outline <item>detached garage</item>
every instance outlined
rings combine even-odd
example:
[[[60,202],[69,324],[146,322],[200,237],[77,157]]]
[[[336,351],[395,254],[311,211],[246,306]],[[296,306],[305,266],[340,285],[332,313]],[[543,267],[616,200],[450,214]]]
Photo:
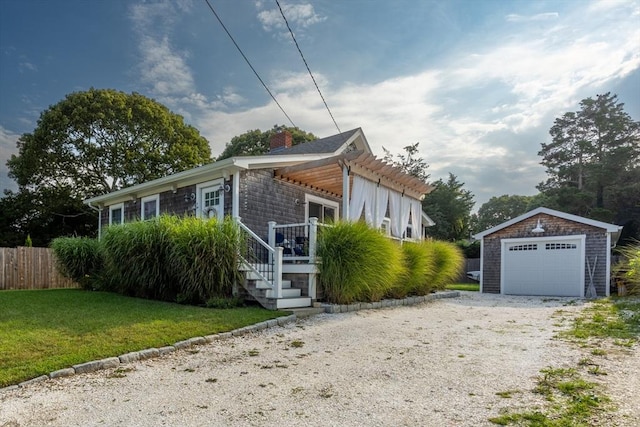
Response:
[[[610,292],[610,249],[618,239],[623,226],[614,225],[545,208],[538,208],[483,232],[476,234],[475,238],[481,240],[480,292],[519,295],[533,295],[583,297],[588,294],[588,288],[592,277],[594,287],[598,296],[608,296]]]

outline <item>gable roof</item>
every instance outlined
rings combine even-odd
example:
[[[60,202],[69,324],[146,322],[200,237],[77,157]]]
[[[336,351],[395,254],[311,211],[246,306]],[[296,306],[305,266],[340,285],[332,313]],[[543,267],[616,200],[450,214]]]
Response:
[[[623,227],[571,214],[543,207],[539,207],[517,217],[484,231],[472,236],[476,239],[480,239],[512,225],[539,214],[545,214],[565,219],[571,221],[588,225],[604,229],[609,233],[619,233]]]
[[[336,155],[341,153],[348,149],[352,143],[356,149],[365,151],[370,153],[371,150],[361,128],[357,128],[342,133],[300,144],[268,154],[271,155],[318,154],[329,154]]]

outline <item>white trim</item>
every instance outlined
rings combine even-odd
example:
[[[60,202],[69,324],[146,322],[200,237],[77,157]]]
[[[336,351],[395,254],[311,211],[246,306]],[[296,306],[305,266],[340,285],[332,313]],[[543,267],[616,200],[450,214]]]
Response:
[[[156,214],[154,218],[159,216],[160,215],[160,211],[159,194],[155,194],[153,195],[141,198],[140,207],[140,216],[141,220],[151,219],[149,218],[145,218],[144,212],[144,208],[145,204],[146,203],[150,201],[155,201],[156,203]]]
[[[607,241],[606,252],[606,272],[605,279],[606,283],[605,290],[605,296],[610,297],[611,271],[611,233],[607,233],[606,236]]]
[[[501,256],[500,277],[500,294],[504,295],[504,286],[503,279],[505,275],[505,263],[506,245],[513,243],[526,243],[530,242],[535,243],[544,243],[552,241],[569,240],[580,240],[580,284],[581,284],[579,297],[585,297],[585,270],[586,248],[586,234],[580,235],[571,235],[561,236],[539,237],[513,238],[500,239],[501,248],[500,252]],[[482,242],[481,244],[481,290],[482,288],[482,273],[483,259]]]
[[[120,203],[113,205],[109,206],[109,225],[113,225],[113,211],[119,209],[121,209],[121,223],[119,224],[123,224],[125,222],[124,213],[124,203]]]
[[[196,187],[196,217],[201,218],[203,217],[203,212],[202,205],[203,207],[202,190],[212,187],[224,187],[224,179],[222,178],[217,179],[197,184]],[[218,212],[217,214],[218,219],[224,218],[224,195],[225,193],[224,188],[219,188],[220,196],[221,212]]]
[[[543,207],[540,207],[519,216],[482,232],[478,233],[473,236],[475,239],[479,239],[496,232],[509,226],[539,214],[545,214],[588,225],[605,229],[608,233],[613,233],[621,231],[623,227],[616,225],[590,219],[558,211]]]
[[[334,220],[338,220],[340,217],[339,207],[339,203],[334,201],[313,195],[309,194],[305,194],[305,221],[309,221],[309,202],[312,202],[318,204],[329,206],[334,208],[336,213]],[[321,217],[317,221],[321,222]],[[322,219],[322,222],[324,222],[324,219]]]
[[[239,203],[240,175],[240,171],[235,171],[233,175],[232,188],[232,218],[239,218],[239,207],[240,201]]]
[[[479,285],[480,283],[479,292],[483,294],[483,277],[484,257],[484,239],[483,239],[481,240],[480,241],[480,270]]]

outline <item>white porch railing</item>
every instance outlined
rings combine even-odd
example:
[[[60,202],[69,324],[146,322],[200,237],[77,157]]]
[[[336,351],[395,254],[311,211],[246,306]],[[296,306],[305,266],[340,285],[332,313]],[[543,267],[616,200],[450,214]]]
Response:
[[[318,222],[318,218],[312,217],[306,223],[294,224],[278,224],[274,221],[269,222],[268,236],[269,244],[272,248],[281,247],[283,250],[283,261],[288,262],[293,262],[316,263],[316,253]]]
[[[307,223],[295,224],[278,224],[273,221],[269,222],[268,243],[262,239],[237,218],[236,220],[242,231],[244,242],[241,249],[241,254],[244,268],[251,271],[272,289],[273,298],[279,299],[283,297],[282,284],[283,263],[315,264],[316,260],[316,253],[318,222],[317,218],[310,218]]]

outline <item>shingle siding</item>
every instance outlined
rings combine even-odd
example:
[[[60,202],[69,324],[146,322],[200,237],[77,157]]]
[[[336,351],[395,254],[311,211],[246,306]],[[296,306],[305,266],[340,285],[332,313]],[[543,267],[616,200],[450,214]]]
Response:
[[[511,238],[526,238],[558,236],[586,235],[585,246],[585,254],[592,268],[596,255],[598,259],[594,277],[594,283],[598,296],[606,296],[606,286],[608,279],[606,275],[607,268],[606,264],[608,251],[607,242],[607,233],[604,229],[545,214],[538,214],[484,237],[483,246],[483,263],[482,270],[483,292],[490,293],[500,293],[501,287],[500,271],[501,267],[501,240]],[[545,230],[542,236],[531,232],[537,223],[539,218]],[[589,275],[588,268],[585,261],[585,296],[589,281]]]

